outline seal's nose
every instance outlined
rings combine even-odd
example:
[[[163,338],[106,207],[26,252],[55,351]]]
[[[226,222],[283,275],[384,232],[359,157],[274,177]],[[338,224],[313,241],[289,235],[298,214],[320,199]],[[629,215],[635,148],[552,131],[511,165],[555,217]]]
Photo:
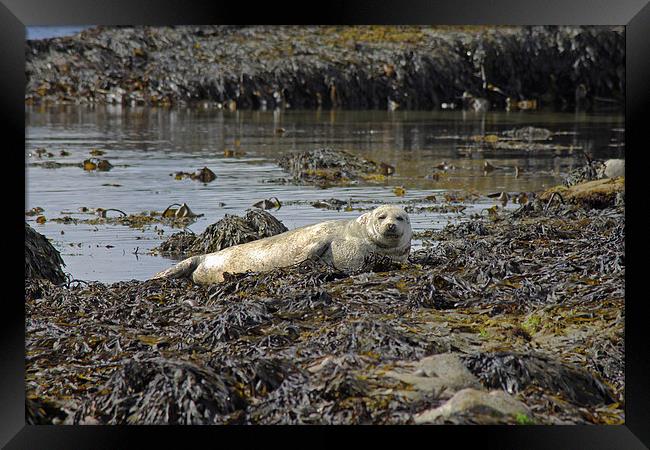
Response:
[[[387,226],[388,230],[392,232],[395,231],[396,231],[397,227],[395,223],[389,223]]]

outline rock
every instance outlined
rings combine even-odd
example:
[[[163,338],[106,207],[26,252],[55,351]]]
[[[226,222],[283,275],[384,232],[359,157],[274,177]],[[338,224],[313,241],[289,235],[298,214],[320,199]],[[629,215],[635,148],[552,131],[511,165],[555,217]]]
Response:
[[[463,363],[457,354],[451,353],[446,353],[423,358],[412,366],[408,366],[412,371],[403,373],[395,371],[389,371],[386,375],[409,384],[417,391],[416,396],[427,393],[437,393],[440,398],[450,398],[458,391],[465,388],[482,389],[479,379],[471,373]]]
[[[438,423],[451,420],[456,416],[462,416],[466,414],[473,416],[475,421],[480,417],[479,423],[502,423],[501,420],[505,418],[515,422],[522,416],[530,417],[530,411],[524,404],[503,391],[494,391],[488,392],[467,388],[458,392],[448,401],[440,407],[417,414],[414,418],[415,424],[430,423]]]
[[[604,176],[608,178],[612,178],[623,177],[625,176],[625,159],[610,159],[605,162]]]
[[[47,239],[47,238],[34,230],[25,222],[25,279],[46,279],[55,284],[63,283],[66,278],[60,266],[66,266],[59,253]]]

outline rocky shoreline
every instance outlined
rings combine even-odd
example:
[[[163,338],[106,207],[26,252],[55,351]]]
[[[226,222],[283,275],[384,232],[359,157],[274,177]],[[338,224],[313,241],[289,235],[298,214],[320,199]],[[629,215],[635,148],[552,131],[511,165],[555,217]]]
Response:
[[[229,109],[306,109],[319,108],[376,109],[536,109],[540,108],[573,109],[623,108],[625,87],[625,35],[622,27],[529,27],[311,26],[307,27],[233,26],[178,26],[174,27],[100,27],[84,31],[78,35],[26,42],[26,102],[36,104],[61,104],[182,105],[200,103],[205,106]]]
[[[511,212],[500,210],[431,233],[422,249],[412,253],[408,263],[400,266],[378,264],[367,273],[349,274],[312,262],[264,273],[235,275],[212,287],[196,286],[186,280],[127,281],[113,284],[68,282],[57,285],[39,277],[25,279],[27,423],[140,424],[411,424],[415,423],[490,424],[624,424],[625,207],[613,199],[624,182],[611,182],[611,201],[598,201],[596,210],[582,197],[562,191],[564,201],[542,195]],[[216,229],[205,238],[226,239]],[[270,215],[262,210],[257,220]],[[231,229],[238,221],[230,218]]]

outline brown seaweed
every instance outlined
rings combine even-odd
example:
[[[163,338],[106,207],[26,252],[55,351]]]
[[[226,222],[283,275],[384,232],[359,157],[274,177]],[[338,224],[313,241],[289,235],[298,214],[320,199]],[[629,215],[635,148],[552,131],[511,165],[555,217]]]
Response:
[[[129,281],[112,284],[73,282],[58,286],[46,280],[26,280],[26,386],[29,399],[41,399],[47,407],[27,403],[31,420],[40,423],[94,423],[412,424],[415,416],[445,403],[440,392],[424,392],[417,384],[426,377],[416,374],[407,382],[388,376],[391,371],[439,354],[456,353],[479,379],[481,388],[501,390],[531,408],[530,417],[499,417],[498,423],[621,423],[624,419],[624,330],[625,217],[622,205],[590,210],[583,205],[555,200],[551,205],[537,198],[511,212],[500,210],[491,215],[476,215],[432,233],[405,264],[392,264],[372,256],[363,271],[347,274],[317,260],[266,272],[230,275],[221,283],[206,287],[184,280]],[[446,419],[450,423],[494,423],[494,417],[471,410]],[[268,213],[257,209],[255,215],[265,225]]]
[[[152,251],[165,254],[183,257],[215,252],[231,246],[246,243],[255,240],[276,235],[289,230],[282,223],[266,211],[255,208],[247,210],[244,217],[226,214],[224,218],[208,226],[202,234],[198,236],[188,231],[182,231],[174,234]]]
[[[61,266],[66,266],[59,253],[49,241],[42,235],[25,223],[25,279],[43,278],[57,284],[65,281],[66,277],[62,270]]]

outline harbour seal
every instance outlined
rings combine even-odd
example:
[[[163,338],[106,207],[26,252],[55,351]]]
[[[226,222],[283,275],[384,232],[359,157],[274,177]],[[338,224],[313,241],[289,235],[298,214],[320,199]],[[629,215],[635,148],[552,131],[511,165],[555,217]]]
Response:
[[[412,234],[409,217],[402,208],[385,204],[353,220],[333,220],[298,228],[270,237],[234,246],[209,254],[191,257],[182,261],[170,268],[157,274],[152,278],[178,278],[187,277],[199,284],[212,284],[224,281],[224,273],[260,272],[293,265],[309,259],[319,259],[343,271],[355,271],[361,269],[369,256],[376,255],[390,258],[393,262],[406,262],[410,249]]]

